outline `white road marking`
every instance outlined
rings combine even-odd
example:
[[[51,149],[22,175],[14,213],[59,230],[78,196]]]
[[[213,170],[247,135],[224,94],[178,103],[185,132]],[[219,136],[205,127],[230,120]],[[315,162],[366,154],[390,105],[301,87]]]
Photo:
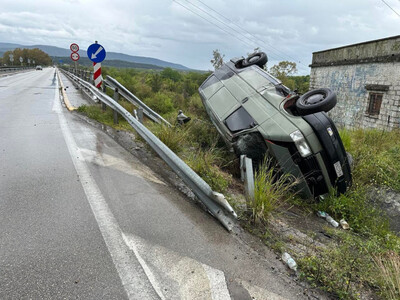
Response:
[[[154,281],[158,281],[158,284],[161,290],[166,291],[164,294],[167,299],[202,299],[225,300],[231,299],[227,286],[224,273],[220,270],[211,267],[188,257],[182,256],[178,253],[162,246],[155,245],[137,236],[123,234],[127,245],[134,251],[136,255],[141,257],[142,264],[149,270]]]
[[[152,284],[154,288],[162,300],[166,299],[163,294],[159,285],[154,275],[144,260],[139,253],[137,249],[136,244],[132,243],[131,244],[127,238],[126,238],[125,234],[122,234],[125,244],[129,246],[132,251],[133,251],[139,262],[144,270],[144,271]]]
[[[112,259],[129,299],[158,299],[164,296],[158,294],[153,287],[147,277],[140,264],[131,257],[129,249],[123,239],[121,230],[115,218],[109,208],[106,201],[91,174],[85,162],[78,159],[82,154],[74,139],[65,117],[63,114],[59,98],[59,91],[56,89],[53,107],[58,114],[60,126],[71,157],[77,173],[79,176],[85,193],[102,235]]]
[[[223,272],[217,269],[211,268],[210,266],[203,264],[203,267],[206,273],[210,283],[210,287],[212,298],[214,300],[230,300],[231,298],[229,294],[228,288],[227,288],[225,276]]]
[[[286,300],[288,299],[264,289],[257,286],[252,285],[248,282],[243,280],[236,280],[237,284],[238,283],[246,289],[249,293],[253,300]]]

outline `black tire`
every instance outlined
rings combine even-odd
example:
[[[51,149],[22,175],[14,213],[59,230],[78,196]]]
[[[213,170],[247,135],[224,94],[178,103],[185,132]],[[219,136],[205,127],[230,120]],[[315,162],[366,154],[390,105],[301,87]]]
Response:
[[[321,89],[316,89],[308,92],[301,96],[296,102],[296,109],[299,115],[306,115],[315,113],[323,111],[327,112],[335,106],[337,102],[336,93],[327,88],[319,88]]]
[[[233,146],[235,153],[239,158],[243,154],[252,159],[253,165],[253,169],[254,171],[258,170],[259,165],[262,163],[267,152],[267,146],[261,135],[258,133],[251,133],[240,136],[236,142]]]
[[[241,62],[242,67],[247,67],[252,65],[256,65],[260,67],[261,68],[266,64],[268,60],[267,55],[263,52],[257,52],[250,55]]]

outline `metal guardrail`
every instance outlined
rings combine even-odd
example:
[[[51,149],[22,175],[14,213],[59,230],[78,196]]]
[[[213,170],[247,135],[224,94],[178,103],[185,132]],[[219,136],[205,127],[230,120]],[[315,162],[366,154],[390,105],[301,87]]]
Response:
[[[151,147],[171,168],[185,183],[205,206],[212,215],[219,220],[224,227],[230,231],[232,230],[237,216],[235,212],[223,195],[217,192],[214,192],[208,184],[185,163],[171,150],[163,143],[149,130],[112,98],[95,87],[91,84],[68,72],[64,71],[65,74],[88,90],[99,100],[118,112],[138,133]]]
[[[35,68],[33,67],[0,67],[0,72],[4,72],[17,71],[31,69]]]
[[[163,123],[169,126],[171,126],[171,124],[161,116],[155,112],[144,103],[135,95],[127,89],[115,79],[108,75],[107,75],[105,81],[106,85],[114,89],[117,88],[120,95],[137,107],[143,109],[143,112],[147,117],[155,122],[159,123]]]

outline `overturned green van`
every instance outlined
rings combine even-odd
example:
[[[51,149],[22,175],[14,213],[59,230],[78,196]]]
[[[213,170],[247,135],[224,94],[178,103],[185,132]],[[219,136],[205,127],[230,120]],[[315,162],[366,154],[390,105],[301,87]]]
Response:
[[[259,52],[244,58],[234,58],[210,75],[199,88],[201,99],[211,120],[230,149],[239,156],[243,154],[251,158],[256,165],[264,160],[265,155],[272,158],[277,162],[281,171],[291,174],[299,179],[298,188],[305,197],[317,197],[328,193],[331,188],[335,188],[338,193],[344,193],[349,187],[352,181],[351,170],[348,157],[335,125],[326,113],[336,105],[336,95],[329,89],[312,90],[302,95],[290,90],[263,69],[266,62],[266,54]]]

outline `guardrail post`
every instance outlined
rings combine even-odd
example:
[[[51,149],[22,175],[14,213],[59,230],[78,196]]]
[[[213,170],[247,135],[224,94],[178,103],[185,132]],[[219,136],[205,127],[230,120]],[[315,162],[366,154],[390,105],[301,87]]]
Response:
[[[254,188],[254,178],[252,160],[251,158],[246,157],[246,155],[242,155],[240,156],[240,160],[241,180],[244,182],[245,192],[248,200],[253,202],[255,201]]]
[[[105,83],[103,82],[102,86],[102,90],[106,95],[106,92],[107,88]],[[101,102],[102,111],[105,111],[107,107],[107,105],[103,102]]]
[[[141,108],[139,107],[137,111],[137,113],[138,121],[143,124],[143,108]]]
[[[118,104],[119,97],[118,88],[115,88],[114,90],[114,94],[113,98]],[[114,124],[118,124],[118,114],[116,110],[113,110],[113,114]]]

